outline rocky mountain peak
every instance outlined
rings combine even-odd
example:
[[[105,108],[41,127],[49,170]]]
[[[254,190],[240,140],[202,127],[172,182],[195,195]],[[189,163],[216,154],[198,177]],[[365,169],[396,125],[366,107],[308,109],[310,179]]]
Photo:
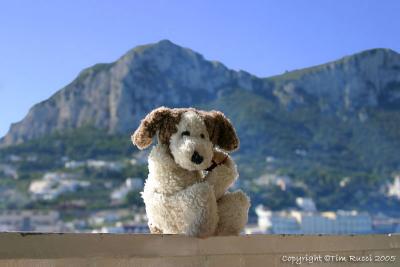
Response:
[[[53,132],[71,128],[78,128],[85,125],[92,125],[111,133],[132,131],[141,118],[150,110],[160,105],[175,106],[189,106],[206,102],[216,98],[219,93],[239,84],[243,87],[251,86],[251,76],[238,75],[220,63],[205,60],[203,56],[187,48],[180,47],[167,39],[154,44],[139,46],[129,51],[115,62],[95,65],[82,71],[75,80],[48,99],[34,106],[23,120],[11,125],[9,132],[0,142],[0,146],[5,146],[36,138]]]
[[[343,112],[360,112],[366,108],[382,106],[391,108],[399,106],[400,92],[400,55],[391,49],[372,49],[325,64],[304,69],[289,72],[276,76],[262,79],[243,71],[233,71],[216,61],[208,61],[201,54],[175,44],[168,40],[163,40],[157,43],[139,46],[127,52],[115,62],[95,65],[82,71],[76,79],[46,100],[33,106],[25,118],[19,122],[11,125],[9,132],[0,141],[0,146],[6,146],[37,138],[53,132],[90,125],[111,133],[128,133],[134,130],[142,117],[153,108],[163,105],[172,107],[193,106],[201,106],[215,101],[238,90],[251,93],[285,107],[289,112],[297,106],[318,106],[320,111],[335,114]]]

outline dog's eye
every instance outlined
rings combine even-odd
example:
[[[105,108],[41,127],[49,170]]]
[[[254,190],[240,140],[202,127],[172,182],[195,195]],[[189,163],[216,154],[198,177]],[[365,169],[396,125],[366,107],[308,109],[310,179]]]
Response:
[[[200,134],[200,136],[203,140],[205,137],[205,135],[204,134]]]
[[[183,131],[181,135],[184,136],[190,136],[190,132],[188,131],[184,131],[184,133]]]

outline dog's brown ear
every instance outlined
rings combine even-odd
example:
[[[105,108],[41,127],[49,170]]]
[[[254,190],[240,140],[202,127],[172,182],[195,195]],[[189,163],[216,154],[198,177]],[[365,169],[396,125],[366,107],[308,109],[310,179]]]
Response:
[[[233,126],[229,119],[225,116],[222,112],[213,110],[214,111],[206,112],[202,113],[204,120],[206,126],[211,140],[213,144],[226,151],[229,152],[236,150],[239,146],[239,139]]]
[[[153,137],[157,132],[163,125],[164,120],[171,116],[172,110],[169,108],[164,107],[160,107],[155,109],[148,114],[141,122],[138,128],[131,137],[132,142],[140,149],[144,149],[148,147],[152,142]]]

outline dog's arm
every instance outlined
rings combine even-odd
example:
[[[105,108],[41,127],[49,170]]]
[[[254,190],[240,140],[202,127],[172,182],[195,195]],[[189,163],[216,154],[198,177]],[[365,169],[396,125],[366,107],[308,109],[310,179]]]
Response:
[[[224,153],[219,151],[214,151],[214,159],[218,164],[211,170],[206,174],[205,180],[211,185],[213,185],[215,193],[215,196],[217,200],[222,196],[238,177],[237,167],[235,163],[230,156]]]

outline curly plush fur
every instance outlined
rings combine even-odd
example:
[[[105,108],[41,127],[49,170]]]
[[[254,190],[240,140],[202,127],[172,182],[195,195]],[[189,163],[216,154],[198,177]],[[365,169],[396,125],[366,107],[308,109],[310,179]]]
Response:
[[[141,149],[148,147],[151,143],[154,136],[158,136],[158,144],[154,146],[149,156],[149,175],[142,194],[144,200],[149,221],[149,227],[152,233],[181,234],[203,237],[214,235],[236,235],[240,233],[246,224],[250,204],[249,199],[242,191],[226,192],[238,176],[236,165],[230,156],[225,152],[230,152],[238,148],[239,140],[231,123],[221,112],[215,111],[206,112],[191,108],[185,109],[171,109],[162,107],[152,111],[142,121],[139,127],[132,136],[132,141]],[[215,168],[207,172],[203,171],[219,159]]]

